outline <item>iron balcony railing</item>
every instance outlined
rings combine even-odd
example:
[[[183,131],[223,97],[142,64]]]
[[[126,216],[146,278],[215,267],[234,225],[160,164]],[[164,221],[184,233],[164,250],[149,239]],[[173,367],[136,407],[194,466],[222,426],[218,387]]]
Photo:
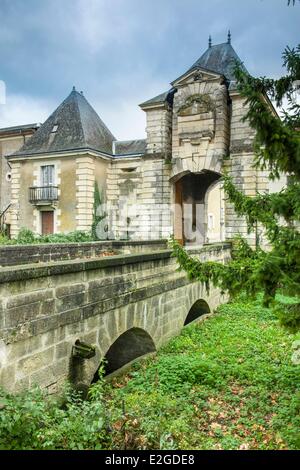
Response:
[[[34,204],[38,203],[49,202],[57,201],[58,199],[58,187],[56,186],[45,186],[41,187],[30,187],[29,190],[29,199],[30,203]]]

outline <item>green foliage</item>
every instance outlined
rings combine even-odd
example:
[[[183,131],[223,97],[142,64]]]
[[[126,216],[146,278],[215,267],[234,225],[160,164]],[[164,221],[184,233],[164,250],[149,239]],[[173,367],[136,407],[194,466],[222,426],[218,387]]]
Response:
[[[173,254],[177,259],[179,265],[179,269],[185,270],[190,280],[197,280],[204,284],[209,293],[210,283],[215,287],[219,287],[222,292],[228,292],[232,298],[239,293],[242,285],[247,294],[252,297],[261,290],[262,285],[258,286],[254,278],[253,273],[259,269],[261,260],[259,259],[265,255],[260,251],[254,251],[249,247],[245,241],[237,237],[234,244],[233,256],[232,261],[226,264],[222,264],[218,262],[202,262],[195,257],[190,256],[182,246],[174,239],[170,239],[170,245],[173,250]]]
[[[65,234],[57,234],[45,235],[37,237],[38,243],[74,243],[89,242],[94,240],[94,239],[89,233],[82,231],[75,231]]]
[[[102,200],[98,184],[95,180],[94,189],[94,198],[93,217],[93,221],[91,233],[94,240],[98,240],[97,231],[97,226],[106,215],[99,215],[99,211],[101,207],[102,201]]]
[[[112,423],[114,448],[122,448],[124,435],[120,431],[120,409],[125,401],[126,416],[122,422],[126,424],[127,448],[134,449],[250,449],[299,449],[300,402],[297,390],[300,378],[300,366],[294,366],[291,362],[291,346],[295,337],[279,327],[272,309],[262,307],[260,300],[249,302],[245,296],[237,302],[221,306],[218,314],[202,323],[191,325],[159,351],[156,357],[135,365],[131,373],[123,378],[115,378],[114,383],[115,389],[110,392],[111,404],[116,421]],[[280,302],[295,302],[281,297]]]
[[[17,244],[30,244],[35,243],[35,236],[31,230],[25,228],[21,228],[21,229],[18,234],[17,240]]]
[[[4,234],[0,232],[0,245],[6,245],[10,244],[11,240]]]
[[[276,291],[284,289],[287,294],[299,297],[300,293],[300,134],[300,106],[293,101],[293,90],[294,82],[300,79],[300,45],[294,49],[286,48],[283,55],[283,63],[288,73],[277,81],[265,78],[256,79],[252,77],[237,63],[235,71],[239,93],[243,96],[248,107],[244,120],[250,123],[256,134],[255,143],[255,156],[254,166],[260,169],[269,171],[271,179],[279,178],[282,173],[289,175],[288,186],[277,194],[258,194],[254,197],[248,197],[236,188],[229,176],[225,175],[223,179],[225,192],[237,215],[246,219],[249,232],[256,230],[258,223],[269,243],[269,251],[264,251],[257,246],[255,252],[244,245],[244,253],[240,252],[225,266],[214,263],[202,263],[190,257],[176,242],[172,241],[173,249],[181,268],[187,271],[189,277],[205,283],[208,289],[210,283],[228,292],[233,296],[244,290],[252,297],[262,290],[264,294],[264,301],[266,305],[274,301]],[[288,307],[282,304],[279,314],[283,325],[293,329],[300,326],[300,308],[296,306]],[[280,120],[275,113],[271,112],[269,98],[275,99],[279,106],[285,97],[289,104],[288,111],[284,113],[284,119]]]
[[[276,313],[280,321],[281,325],[287,327],[290,331],[295,332],[299,330],[300,330],[300,305],[299,301],[291,304],[285,304],[283,303],[276,307]]]
[[[0,449],[9,449],[183,449],[299,449],[300,407],[300,397],[297,391],[300,378],[300,366],[293,365],[291,361],[292,345],[297,337],[278,327],[278,321],[272,309],[262,307],[261,300],[250,302],[245,296],[234,303],[220,306],[218,314],[204,322],[187,326],[178,337],[174,338],[154,356],[135,364],[127,375],[115,378],[112,383],[104,383],[102,366],[99,381],[91,387],[87,400],[83,401],[79,395],[69,389],[65,392],[61,405],[37,389],[15,396],[0,392]],[[295,300],[280,296],[279,301],[293,306]]]
[[[90,388],[88,400],[83,400],[79,394],[69,389],[65,390],[63,406],[58,406],[57,402],[50,400],[41,390],[36,389],[14,396],[0,392],[0,400],[2,409],[0,415],[0,449],[10,450],[47,449],[55,450],[66,449],[78,450],[85,449],[101,449],[108,444],[107,431],[107,424],[105,408],[103,397],[103,380]]]
[[[90,242],[95,240],[92,235],[86,232],[80,231],[76,231],[65,234],[61,233],[45,235],[36,235],[30,230],[26,228],[21,228],[18,235],[16,239],[9,239],[6,237],[0,236],[0,245],[27,245],[31,244],[62,243],[73,243]]]

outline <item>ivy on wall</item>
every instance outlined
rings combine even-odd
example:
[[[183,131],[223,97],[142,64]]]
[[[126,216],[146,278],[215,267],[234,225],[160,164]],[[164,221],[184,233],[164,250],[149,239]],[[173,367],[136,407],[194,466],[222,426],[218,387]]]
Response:
[[[106,214],[99,214],[101,210],[102,200],[102,196],[97,182],[95,180],[94,187],[94,198],[93,217],[93,221],[91,231],[92,239],[96,240],[99,239],[98,233],[97,232],[97,228],[99,224],[106,216]]]

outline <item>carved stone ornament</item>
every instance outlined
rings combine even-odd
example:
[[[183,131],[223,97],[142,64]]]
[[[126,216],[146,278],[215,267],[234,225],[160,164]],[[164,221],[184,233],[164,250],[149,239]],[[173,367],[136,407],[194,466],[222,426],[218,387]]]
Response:
[[[186,116],[207,113],[212,112],[214,109],[213,104],[211,98],[207,95],[203,95],[197,94],[191,96],[187,98],[185,102],[178,110],[178,116]]]

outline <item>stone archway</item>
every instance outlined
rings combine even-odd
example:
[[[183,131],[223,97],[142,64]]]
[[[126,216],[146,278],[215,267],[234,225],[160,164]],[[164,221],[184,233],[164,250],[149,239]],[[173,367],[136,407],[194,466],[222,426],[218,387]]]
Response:
[[[185,326],[193,322],[203,316],[203,315],[211,313],[211,310],[207,302],[203,299],[199,299],[194,303],[190,309],[188,314],[185,320],[184,325]]]
[[[208,189],[221,178],[221,174],[208,170],[204,170],[199,173],[191,173],[185,174],[174,182],[175,190],[175,207],[174,236],[179,242],[186,245],[201,245],[207,241],[207,210],[206,205],[207,201],[206,196]]]
[[[120,369],[127,364],[140,357],[156,351],[156,348],[153,340],[147,332],[141,328],[133,327],[122,334],[117,338],[109,348],[104,358],[105,366],[105,375],[108,375]],[[98,377],[98,369],[93,380],[96,381]]]

